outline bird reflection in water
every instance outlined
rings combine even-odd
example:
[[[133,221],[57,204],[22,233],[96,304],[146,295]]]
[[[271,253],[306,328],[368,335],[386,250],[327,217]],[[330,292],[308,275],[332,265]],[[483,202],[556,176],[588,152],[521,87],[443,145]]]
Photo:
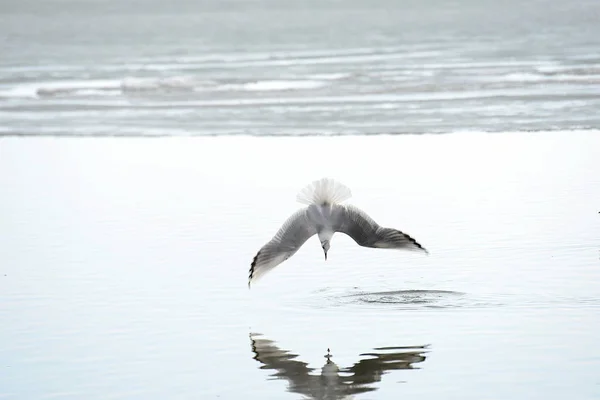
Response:
[[[281,349],[271,340],[264,338],[261,334],[251,333],[250,337],[254,359],[263,364],[260,368],[277,371],[270,376],[289,381],[289,392],[297,393],[311,399],[326,400],[332,399],[340,400],[352,395],[370,392],[378,389],[371,384],[381,381],[382,375],[389,371],[400,370],[419,369],[414,364],[422,363],[426,359],[425,355],[429,346],[391,347],[374,348],[374,352],[360,354],[361,359],[350,367],[340,368],[332,360],[332,355],[329,348],[325,356],[326,360],[319,375],[311,373],[315,368],[308,368],[307,363],[297,360],[297,355]]]

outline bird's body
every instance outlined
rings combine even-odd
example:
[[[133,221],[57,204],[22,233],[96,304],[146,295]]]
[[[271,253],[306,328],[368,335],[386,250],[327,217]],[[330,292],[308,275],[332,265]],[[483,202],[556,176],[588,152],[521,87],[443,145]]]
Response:
[[[249,284],[257,279],[296,253],[299,249],[310,237],[317,234],[324,252],[326,260],[332,237],[337,232],[347,233],[359,246],[377,248],[392,248],[427,252],[423,247],[407,234],[395,229],[382,227],[360,209],[351,205],[339,204],[351,196],[350,190],[345,186],[333,180],[325,178],[314,182],[303,189],[297,196],[297,201],[309,205],[299,210],[287,219],[272,239],[260,249],[252,261],[249,277]]]

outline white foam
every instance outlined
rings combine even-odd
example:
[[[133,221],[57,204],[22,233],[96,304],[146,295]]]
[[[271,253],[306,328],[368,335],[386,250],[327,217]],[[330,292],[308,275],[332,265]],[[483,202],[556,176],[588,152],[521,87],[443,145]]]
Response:
[[[265,80],[261,81],[252,82],[241,84],[232,84],[224,85],[220,88],[227,90],[236,90],[259,91],[274,91],[297,90],[305,90],[319,88],[324,86],[327,84],[323,81],[311,80]]]
[[[2,88],[4,89],[0,89],[0,98],[37,98],[37,86],[32,84],[23,84],[17,86]]]
[[[72,95],[79,96],[117,96],[122,94],[121,90],[115,89],[80,89],[82,90],[77,90],[71,93]]]
[[[536,82],[545,80],[545,77],[541,75],[533,73],[525,73],[522,72],[518,73],[512,73],[504,76],[500,79],[502,80],[514,82]]]
[[[36,86],[35,94],[40,97],[49,96],[57,96],[80,95],[82,94],[89,95],[90,91],[99,92],[108,92],[105,94],[117,94],[120,90],[120,82],[117,80],[86,80],[80,81],[74,80],[72,81],[62,81],[38,83]]]
[[[31,98],[61,96],[63,97],[78,96],[115,96],[123,94],[125,92],[148,91],[189,90],[193,90],[198,87],[205,86],[215,83],[194,80],[193,78],[184,76],[176,76],[165,78],[136,78],[132,77],[121,80],[116,79],[108,80],[83,80],[49,81],[19,84],[11,86],[7,85],[0,89],[0,97],[7,98]]]
[[[312,79],[319,80],[339,80],[348,78],[352,75],[349,73],[323,73],[321,74],[314,74],[310,76]]]

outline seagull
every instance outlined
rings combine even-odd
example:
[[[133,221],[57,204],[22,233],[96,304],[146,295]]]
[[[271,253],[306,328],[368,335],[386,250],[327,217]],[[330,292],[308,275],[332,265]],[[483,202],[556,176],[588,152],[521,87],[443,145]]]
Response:
[[[351,197],[351,192],[349,188],[336,180],[328,178],[322,178],[311,183],[302,189],[295,198],[298,202],[307,206],[297,211],[287,219],[272,239],[259,250],[252,261],[249,273],[248,287],[271,270],[294,255],[308,239],[317,233],[326,261],[332,237],[337,231],[350,236],[359,246],[374,248],[401,249],[422,252],[428,254],[428,251],[409,235],[397,229],[382,227],[363,211],[354,206],[341,203]]]

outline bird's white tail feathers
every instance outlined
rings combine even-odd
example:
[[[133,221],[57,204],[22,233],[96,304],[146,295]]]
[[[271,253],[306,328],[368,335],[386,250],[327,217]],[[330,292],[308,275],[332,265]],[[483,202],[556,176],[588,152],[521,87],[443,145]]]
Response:
[[[329,178],[322,178],[322,179],[314,181],[299,192],[297,196],[297,201],[303,204],[322,204],[326,203],[331,204],[340,203],[350,198],[351,196],[351,192],[349,188],[341,183]]]

